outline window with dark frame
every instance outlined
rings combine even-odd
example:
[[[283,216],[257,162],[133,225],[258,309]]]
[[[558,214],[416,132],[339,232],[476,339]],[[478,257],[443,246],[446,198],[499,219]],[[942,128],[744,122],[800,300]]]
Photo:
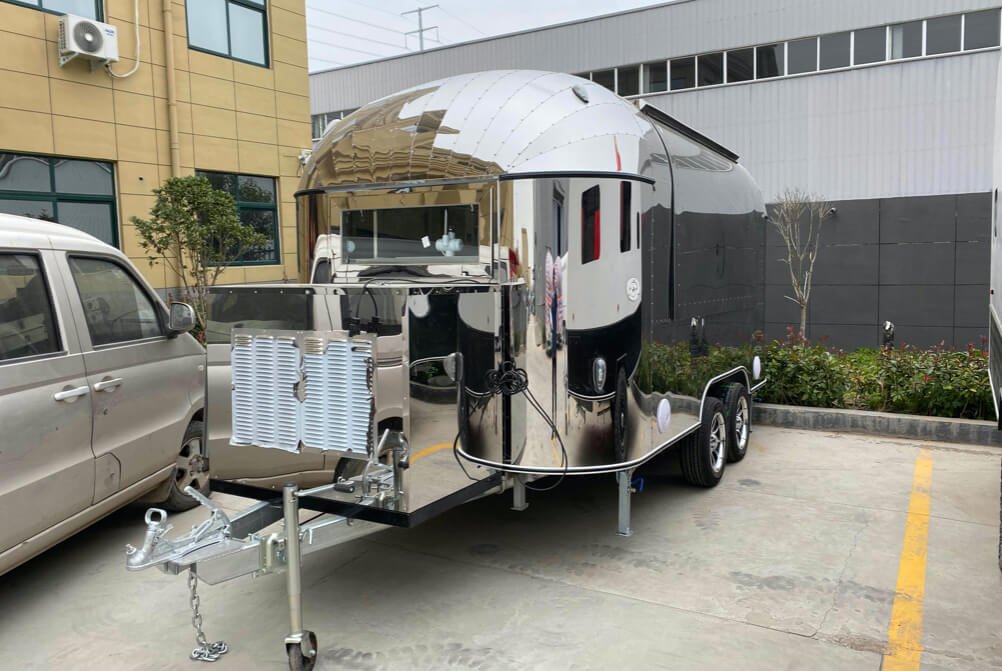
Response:
[[[268,67],[268,36],[265,0],[186,0],[186,10],[189,47],[214,54],[257,65]]]
[[[961,15],[947,16],[934,18],[926,20],[926,55],[933,55],[961,51]]]
[[[756,79],[763,79],[781,76],[784,74],[784,49],[782,44],[767,45],[756,47]]]
[[[820,57],[819,70],[825,70],[846,67],[850,66],[850,52],[851,32],[846,32],[823,35],[820,38]]]
[[[587,264],[600,258],[601,251],[600,202],[600,187],[595,185],[582,193],[581,246],[581,264]]]
[[[102,0],[0,0],[12,4],[29,7],[56,14],[70,14],[100,21],[103,17]]]
[[[727,83],[749,81],[754,78],[754,57],[755,51],[753,47],[745,49],[731,50],[727,52]]]
[[[970,50],[983,48],[998,47],[1000,43],[1000,9],[993,9],[984,11],[965,14],[964,25],[964,50]]]
[[[631,219],[632,203],[632,183],[628,181],[622,181],[620,184],[620,252],[628,252],[632,247],[631,237],[632,223]]]
[[[673,59],[670,63],[671,90],[678,90],[687,89],[695,87],[695,57],[687,57],[685,58]]]
[[[0,212],[60,223],[88,233],[113,246],[118,246],[118,229],[115,199],[113,164],[104,162],[67,158],[8,153],[0,153]]]
[[[267,177],[205,171],[198,170],[196,175],[206,178],[214,188],[227,192],[234,198],[241,223],[254,229],[268,238],[266,244],[261,247],[248,250],[241,255],[240,259],[227,265],[272,265],[280,263],[280,232],[278,215],[275,178]]]
[[[787,73],[791,75],[817,71],[818,68],[817,51],[818,46],[816,37],[791,41],[787,43]]]
[[[698,56],[698,86],[704,86],[716,85],[724,83],[723,58],[723,52],[704,54]]]

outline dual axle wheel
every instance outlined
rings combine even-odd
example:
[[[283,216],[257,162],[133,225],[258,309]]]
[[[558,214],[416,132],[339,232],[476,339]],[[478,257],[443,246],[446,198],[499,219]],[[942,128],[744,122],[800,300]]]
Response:
[[[681,453],[681,464],[683,475],[690,484],[703,487],[713,487],[719,482],[723,474],[726,463],[740,461],[746,455],[751,427],[750,398],[747,388],[739,383],[730,383],[725,387],[722,398],[707,397],[703,405],[700,428],[688,446]]]

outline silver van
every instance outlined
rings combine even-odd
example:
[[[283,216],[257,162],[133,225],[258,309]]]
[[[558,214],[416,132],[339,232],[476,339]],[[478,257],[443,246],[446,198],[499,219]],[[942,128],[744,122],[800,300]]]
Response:
[[[188,484],[208,493],[208,476],[202,446],[205,357],[204,348],[189,334],[195,316],[189,305],[173,304],[169,310],[121,252],[78,230],[47,222],[0,214],[0,521],[0,575],[125,504],[140,497],[175,510],[190,508],[197,503],[182,491]]]

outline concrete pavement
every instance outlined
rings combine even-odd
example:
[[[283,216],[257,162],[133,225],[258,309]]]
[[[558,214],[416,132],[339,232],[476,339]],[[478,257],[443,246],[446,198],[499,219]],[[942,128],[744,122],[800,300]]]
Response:
[[[721,485],[711,491],[686,487],[670,462],[646,478],[645,492],[633,498],[633,537],[617,537],[614,477],[571,478],[552,493],[531,495],[528,511],[510,512],[510,494],[476,501],[412,530],[390,529],[304,559],[305,621],[319,636],[321,669],[590,669],[607,667],[657,669],[880,669],[887,644],[916,459],[924,447],[932,463],[921,631],[922,669],[988,670],[1002,668],[1002,582],[997,563],[1000,452],[987,448],[764,427],[756,429],[747,459],[729,466]],[[142,508],[132,508],[116,514],[0,579],[0,669],[199,669],[187,659],[193,640],[184,577],[125,572],[123,545],[142,541]],[[213,669],[284,669],[286,664],[282,641],[288,627],[283,574],[199,587],[208,638],[226,640],[232,649]],[[172,519],[179,532],[205,516],[198,509]],[[239,499],[218,497],[230,509],[243,505]]]

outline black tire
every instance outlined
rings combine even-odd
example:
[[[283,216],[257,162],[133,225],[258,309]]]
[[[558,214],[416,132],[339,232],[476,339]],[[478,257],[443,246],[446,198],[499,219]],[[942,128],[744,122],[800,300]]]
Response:
[[[683,476],[688,483],[695,486],[708,488],[716,486],[722,477],[726,464],[727,432],[722,403],[719,398],[707,397],[703,406],[700,428],[683,450],[681,456],[681,465]]]
[[[628,388],[625,370],[621,368],[617,376],[616,389],[612,407],[614,457],[619,462],[626,462],[628,447]]]
[[[313,650],[312,656],[303,655],[303,646],[296,644],[286,644],[290,671],[312,671],[316,663],[318,650],[316,635],[310,631],[304,631],[303,633],[307,643],[307,647]]]
[[[210,496],[209,472],[202,469],[204,453],[204,426],[202,421],[192,421],[188,426],[182,440],[168,495],[160,505],[168,511],[178,512],[188,510],[198,505],[198,501],[184,492],[184,488],[190,484],[205,496]]]
[[[728,438],[727,443],[727,462],[740,462],[746,455],[751,433],[751,403],[750,396],[745,386],[739,383],[731,383],[726,387],[723,399],[724,416],[727,421]]]

